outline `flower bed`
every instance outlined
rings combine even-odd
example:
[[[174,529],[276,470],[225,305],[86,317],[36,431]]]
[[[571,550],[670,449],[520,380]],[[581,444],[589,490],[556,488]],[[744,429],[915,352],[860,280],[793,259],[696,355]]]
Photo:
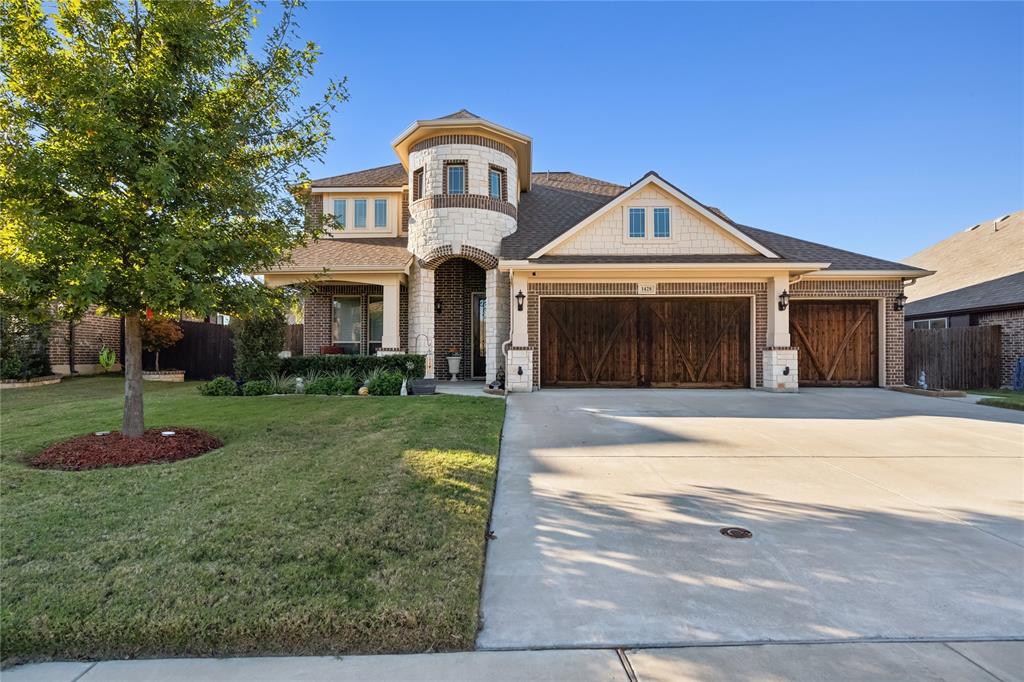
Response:
[[[159,462],[171,462],[197,456],[221,447],[223,442],[206,432],[198,429],[169,427],[165,429],[147,429],[141,438],[127,438],[116,432],[101,436],[92,434],[77,437],[50,446],[28,461],[33,468],[42,468],[78,471],[106,467],[124,467]],[[161,431],[174,431],[174,436],[162,436]]]

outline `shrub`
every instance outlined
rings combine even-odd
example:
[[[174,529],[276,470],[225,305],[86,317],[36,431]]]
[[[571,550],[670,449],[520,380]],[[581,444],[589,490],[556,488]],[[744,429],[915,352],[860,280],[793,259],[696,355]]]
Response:
[[[324,377],[315,379],[307,383],[305,387],[305,393],[312,395],[333,395],[336,391],[336,380],[329,377]]]
[[[236,375],[243,380],[262,379],[282,369],[278,355],[284,347],[285,321],[280,311],[244,320],[233,320],[232,324],[235,353],[234,366]],[[297,370],[287,370],[295,373]]]
[[[279,361],[279,371],[306,376],[314,369],[329,372],[343,372],[349,369],[355,376],[363,376],[375,367],[380,367],[386,370],[396,372],[408,378],[422,378],[425,373],[425,356],[414,354],[401,354],[385,356],[336,355],[314,355],[285,358]]]
[[[238,391],[236,383],[231,378],[224,376],[219,376],[199,386],[199,390],[202,395],[209,396],[231,396],[236,395]]]
[[[243,395],[248,396],[256,396],[269,395],[273,393],[271,382],[264,380],[251,380],[244,383],[242,391]]]
[[[272,394],[292,394],[296,393],[297,385],[296,378],[285,373],[272,373],[266,380],[270,387]]]
[[[334,383],[336,393],[340,395],[355,395],[360,386],[360,382],[355,377],[351,370],[340,371],[331,372],[330,375]]]
[[[367,380],[366,385],[370,395],[377,396],[392,396],[399,395],[404,378],[402,374],[395,372],[384,371]]]
[[[155,353],[155,370],[160,371],[159,356],[161,350],[172,346],[182,339],[184,335],[179,324],[175,320],[168,318],[141,319],[142,343],[144,351]]]
[[[105,372],[110,372],[117,360],[116,352],[108,347],[104,346],[99,353],[98,358],[99,363]]]
[[[22,380],[52,374],[48,351],[48,341],[50,329],[50,321],[33,322],[26,316],[4,311],[0,313],[0,378]]]

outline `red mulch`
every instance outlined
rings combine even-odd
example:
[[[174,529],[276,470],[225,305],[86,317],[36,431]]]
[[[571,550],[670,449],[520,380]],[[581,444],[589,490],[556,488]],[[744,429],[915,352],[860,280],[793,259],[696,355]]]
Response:
[[[197,456],[222,446],[221,441],[205,431],[191,428],[166,427],[146,430],[141,438],[125,438],[118,431],[102,437],[92,434],[81,436],[52,445],[30,460],[29,465],[36,468],[71,470],[85,470],[110,466],[123,467],[158,462],[171,462]],[[175,431],[175,436],[166,437],[161,435],[161,431]]]

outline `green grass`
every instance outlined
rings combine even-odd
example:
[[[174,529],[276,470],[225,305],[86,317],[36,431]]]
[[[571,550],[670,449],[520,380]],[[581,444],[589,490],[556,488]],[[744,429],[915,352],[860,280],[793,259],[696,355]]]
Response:
[[[972,389],[967,392],[978,395],[990,396],[979,401],[979,404],[1012,409],[1024,410],[1024,391],[1016,391],[1008,389]]]
[[[146,426],[197,426],[218,435],[226,444],[219,450],[176,463],[76,472],[32,470],[22,462],[50,443],[87,432],[119,428],[122,386],[118,377],[74,379],[56,386],[4,392],[0,400],[0,489],[2,557],[0,620],[3,663],[45,659],[452,650],[472,648],[477,627],[485,535],[495,477],[504,401],[471,397],[377,398],[302,396],[216,398],[199,396],[195,384],[146,384]]]

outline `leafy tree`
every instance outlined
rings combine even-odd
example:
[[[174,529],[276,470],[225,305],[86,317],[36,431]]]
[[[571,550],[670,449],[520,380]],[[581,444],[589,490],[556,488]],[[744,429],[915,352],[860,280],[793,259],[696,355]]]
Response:
[[[183,338],[184,334],[180,326],[175,320],[168,318],[154,318],[141,320],[142,334],[142,344],[144,351],[155,352],[155,370],[160,372],[159,354],[162,349],[172,346]]]
[[[16,310],[14,306],[5,306],[0,299],[0,379],[25,379],[52,374],[48,351],[48,341],[51,321],[45,317],[35,319],[25,312]]]
[[[320,51],[311,43],[296,46],[296,12],[301,0],[285,0],[281,19],[271,30],[261,51],[249,52],[260,8],[245,0],[171,2],[156,0],[56,0],[0,0],[0,287],[1,295],[43,306],[58,302],[69,317],[84,314],[92,303],[125,318],[125,396],[123,434],[138,437],[143,431],[140,312],[150,308],[157,314],[254,311],[266,307],[277,294],[244,275],[278,263],[283,253],[313,236],[318,220],[305,225],[300,211],[307,188],[305,163],[321,157],[330,136],[328,116],[346,97],[344,81],[330,81],[321,97],[300,105],[300,81],[311,76]]]

